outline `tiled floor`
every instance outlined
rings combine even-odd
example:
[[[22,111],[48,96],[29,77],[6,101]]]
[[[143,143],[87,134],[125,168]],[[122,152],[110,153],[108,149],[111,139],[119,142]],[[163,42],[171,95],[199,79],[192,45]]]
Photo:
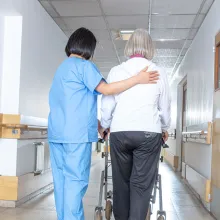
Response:
[[[165,163],[160,165],[160,172],[162,173],[163,183],[164,208],[167,213],[167,220],[215,220],[208,213],[201,205],[180,179]],[[0,220],[57,220],[56,216],[53,192],[49,191],[24,204],[19,207],[15,209],[10,209],[0,208]],[[97,160],[93,160],[93,164],[91,169],[91,173],[90,184],[86,196],[84,200],[85,212],[85,220],[94,220],[94,209],[98,202],[98,197],[101,171],[103,167],[103,160],[99,159]],[[152,220],[156,220],[156,216],[152,215]],[[155,205],[154,210],[157,210],[157,205]]]

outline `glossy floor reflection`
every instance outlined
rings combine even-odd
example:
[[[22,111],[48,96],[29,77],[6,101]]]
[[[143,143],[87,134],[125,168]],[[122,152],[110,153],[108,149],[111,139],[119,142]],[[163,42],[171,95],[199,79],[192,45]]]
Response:
[[[192,193],[172,170],[171,168],[164,163],[160,164],[160,171],[162,175],[163,187],[164,204],[164,208],[167,213],[167,220],[214,220],[209,214],[202,206]],[[53,191],[48,191],[15,209],[0,208],[0,220],[57,220],[56,216],[54,200]],[[98,199],[100,180],[100,175],[103,168],[103,159],[93,159],[91,171],[90,184],[86,196],[84,200],[85,214],[85,220],[94,220],[94,211],[95,207],[98,203]],[[151,219],[156,220],[155,213]],[[157,204],[154,207],[155,212],[157,209]]]

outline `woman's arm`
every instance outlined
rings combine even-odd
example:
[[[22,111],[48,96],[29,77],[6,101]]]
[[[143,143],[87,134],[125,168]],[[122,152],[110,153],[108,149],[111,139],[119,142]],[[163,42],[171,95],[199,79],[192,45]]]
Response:
[[[159,79],[159,74],[155,71],[147,72],[148,66],[141,71],[137,75],[125,80],[113,83],[108,84],[102,80],[96,88],[95,90],[105,95],[109,95],[118,94],[125,91],[138,84],[156,84],[158,79]]]
[[[160,110],[160,114],[162,130],[166,135],[168,134],[167,131],[169,129],[171,122],[171,98],[169,85],[166,73],[162,70],[159,84],[160,92],[158,107],[159,112]]]
[[[102,128],[106,129],[110,128],[111,123],[113,116],[113,115],[116,105],[115,97],[113,95],[105,96],[103,94],[101,102],[101,110],[100,108],[101,114],[101,119],[100,123]]]

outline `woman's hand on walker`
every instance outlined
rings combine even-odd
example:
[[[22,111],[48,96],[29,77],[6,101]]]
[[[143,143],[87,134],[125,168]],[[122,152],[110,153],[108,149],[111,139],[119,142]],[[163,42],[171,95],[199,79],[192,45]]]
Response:
[[[167,141],[169,137],[169,135],[167,131],[166,131],[164,132],[163,133],[163,138],[164,142],[168,142]]]
[[[138,73],[138,76],[137,74],[139,84],[156,84],[159,79],[159,75],[157,71],[151,71],[147,72],[148,68],[149,67],[146,67]]]
[[[103,138],[103,134],[104,130],[101,125],[100,121],[98,119],[98,133],[100,134],[101,138]]]

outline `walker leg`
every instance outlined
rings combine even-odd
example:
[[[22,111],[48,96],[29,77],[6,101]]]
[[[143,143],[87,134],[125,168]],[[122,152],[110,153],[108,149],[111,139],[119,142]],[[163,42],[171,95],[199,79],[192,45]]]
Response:
[[[166,213],[163,209],[163,204],[162,189],[162,181],[161,176],[162,175],[158,174],[158,182],[159,198],[159,211],[157,213],[158,220],[166,220]]]
[[[101,176],[100,186],[99,197],[98,205],[95,209],[95,213],[94,220],[102,220],[103,216],[103,209],[102,204],[103,194],[104,178],[104,171],[102,171]]]

